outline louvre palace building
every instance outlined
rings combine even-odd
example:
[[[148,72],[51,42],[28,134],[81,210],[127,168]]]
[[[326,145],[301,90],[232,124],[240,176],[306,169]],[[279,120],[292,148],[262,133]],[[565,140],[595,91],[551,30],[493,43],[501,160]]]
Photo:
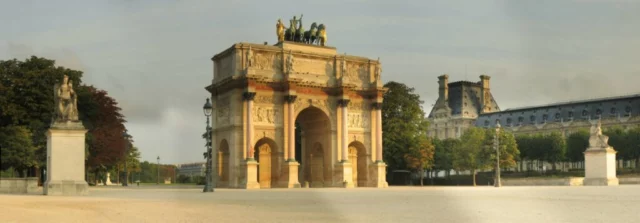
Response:
[[[494,128],[498,122],[503,129],[516,134],[529,134],[559,132],[566,137],[577,130],[584,129],[588,130],[597,120],[601,120],[603,128],[618,127],[626,129],[640,125],[640,95],[631,95],[556,103],[544,105],[501,110],[490,91],[490,77],[482,74],[479,82],[461,81],[449,83],[447,75],[442,75],[438,78],[439,90],[439,96],[428,117],[430,123],[428,135],[439,139],[458,138],[469,128],[473,126],[488,128]],[[549,168],[551,164],[541,164],[531,168],[537,169]],[[564,164],[571,168],[580,168],[579,164]],[[620,163],[621,167],[626,164]]]

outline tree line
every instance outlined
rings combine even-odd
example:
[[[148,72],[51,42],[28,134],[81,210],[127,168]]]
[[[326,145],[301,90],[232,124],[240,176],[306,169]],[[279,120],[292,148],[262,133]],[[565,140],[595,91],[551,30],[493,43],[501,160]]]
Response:
[[[82,82],[83,72],[55,65],[54,60],[33,56],[22,62],[16,59],[0,61],[0,171],[14,171],[19,177],[34,176],[39,168],[41,174],[46,167],[46,133],[50,126],[54,110],[53,85],[62,81],[65,73],[75,85],[75,91],[78,97],[79,118],[88,130],[85,141],[86,167],[87,173],[93,173],[96,179],[99,174],[118,167],[126,162],[134,169],[139,163],[140,153],[136,147],[127,143],[122,136],[126,121],[116,100],[109,96],[107,92],[91,85],[87,85]],[[132,149],[127,152],[128,145]]]

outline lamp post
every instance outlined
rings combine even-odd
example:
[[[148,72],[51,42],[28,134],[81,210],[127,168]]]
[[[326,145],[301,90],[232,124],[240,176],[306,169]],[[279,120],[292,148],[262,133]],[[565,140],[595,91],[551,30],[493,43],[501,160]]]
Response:
[[[160,158],[158,155],[157,160],[157,183],[155,184],[159,185],[159,174],[160,176],[159,171],[159,165],[160,167],[159,162]]]
[[[212,165],[212,158],[213,154],[212,149],[212,137],[211,139],[212,130],[209,124],[209,118],[212,112],[212,106],[208,97],[203,107],[203,112],[207,119],[206,124],[206,131],[204,137],[206,140],[206,144],[205,144],[207,151],[203,154],[206,160],[206,179],[205,186],[202,192],[214,192],[213,186]]]
[[[125,141],[125,154],[124,165],[125,179],[122,185],[123,186],[128,186],[128,177],[127,164],[129,153],[130,145],[130,141],[129,141],[131,137],[127,132],[126,128],[125,131],[123,133],[123,137]]]
[[[495,172],[496,178],[494,184],[495,187],[501,187],[500,172],[500,159],[499,140],[499,135],[500,129],[501,127],[499,122],[497,122],[496,125],[495,132],[496,130],[495,140],[496,158],[496,167]]]

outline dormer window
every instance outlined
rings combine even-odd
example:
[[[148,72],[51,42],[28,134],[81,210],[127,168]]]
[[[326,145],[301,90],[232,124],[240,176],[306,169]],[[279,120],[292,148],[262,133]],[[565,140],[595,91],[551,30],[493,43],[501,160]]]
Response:
[[[536,116],[532,115],[531,117],[530,115],[530,120],[531,122],[535,122]]]

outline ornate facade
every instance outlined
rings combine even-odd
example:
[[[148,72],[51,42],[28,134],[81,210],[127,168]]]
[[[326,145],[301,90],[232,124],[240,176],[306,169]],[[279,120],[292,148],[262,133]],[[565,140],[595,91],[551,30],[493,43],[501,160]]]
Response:
[[[380,109],[384,90],[380,77],[380,62],[362,57],[337,54],[336,48],[283,41],[273,46],[248,43],[237,43],[212,58],[214,73],[211,85],[205,88],[211,93],[213,108],[213,145],[217,152],[217,186],[233,188],[292,188],[307,185],[311,187],[386,187],[385,170],[386,166],[382,160],[381,114]]]

